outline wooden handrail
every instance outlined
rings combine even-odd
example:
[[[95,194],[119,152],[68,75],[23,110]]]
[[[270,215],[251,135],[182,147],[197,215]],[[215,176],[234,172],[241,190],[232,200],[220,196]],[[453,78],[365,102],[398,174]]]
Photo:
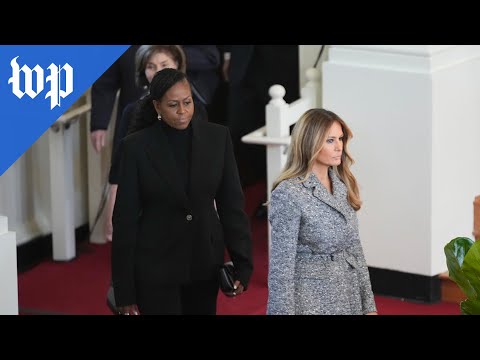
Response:
[[[70,126],[70,125],[77,121],[81,115],[83,115],[91,111],[91,104],[87,103],[63,114],[51,125],[51,128],[54,132],[58,132],[62,126],[67,130]]]
[[[266,136],[266,126],[264,126],[242,137],[242,142],[251,144],[264,145],[289,145],[291,140],[290,136],[286,137],[270,137]]]
[[[75,118],[88,112],[91,110],[91,104],[87,104],[80,106],[70,111],[68,111],[57,119],[57,122],[59,122],[64,124]]]

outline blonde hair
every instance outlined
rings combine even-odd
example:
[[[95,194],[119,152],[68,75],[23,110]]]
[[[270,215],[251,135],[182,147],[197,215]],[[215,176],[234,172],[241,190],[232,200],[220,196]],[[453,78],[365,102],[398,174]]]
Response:
[[[350,129],[340,117],[331,111],[324,109],[310,109],[304,113],[296,123],[292,132],[290,145],[286,164],[281,174],[273,183],[272,191],[277,187],[279,183],[285,180],[299,177],[303,178],[302,182],[306,180],[308,174],[311,169],[316,158],[326,140],[330,127],[336,122],[340,123],[343,133],[343,148],[341,164],[337,166],[334,170],[347,187],[347,199],[350,204],[355,210],[359,210],[362,204],[359,193],[358,185],[354,175],[350,172],[350,167],[354,162],[348,150],[348,145],[349,141],[352,137],[352,133]]]

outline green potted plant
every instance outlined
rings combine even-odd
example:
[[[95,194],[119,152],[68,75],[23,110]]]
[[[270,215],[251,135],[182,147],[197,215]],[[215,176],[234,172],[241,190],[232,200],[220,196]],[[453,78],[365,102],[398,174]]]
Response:
[[[460,288],[468,298],[460,302],[460,309],[462,314],[469,315],[480,314],[480,241],[474,241],[466,237],[458,237],[453,239],[444,247],[449,275],[449,276]]]

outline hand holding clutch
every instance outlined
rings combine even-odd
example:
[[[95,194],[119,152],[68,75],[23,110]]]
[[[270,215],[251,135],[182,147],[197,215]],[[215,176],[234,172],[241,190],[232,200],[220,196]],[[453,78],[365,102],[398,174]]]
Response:
[[[235,280],[235,269],[233,263],[230,261],[224,264],[220,269],[219,276],[220,288],[225,295],[232,297],[242,293],[244,289],[244,287],[239,280]]]

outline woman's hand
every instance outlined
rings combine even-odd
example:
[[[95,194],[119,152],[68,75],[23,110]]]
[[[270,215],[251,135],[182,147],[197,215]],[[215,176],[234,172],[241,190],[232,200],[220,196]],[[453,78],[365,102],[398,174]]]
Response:
[[[234,284],[234,288],[235,290],[233,292],[225,294],[228,296],[233,297],[242,293],[243,293],[244,289],[244,287],[240,282],[239,280],[236,280]]]
[[[136,304],[131,304],[133,305],[122,306],[124,307],[118,307],[118,314],[121,315],[140,315],[140,313]]]
[[[90,136],[91,138],[91,142],[96,152],[98,153],[105,147],[106,135],[106,130],[96,130],[92,132],[91,132]]]
[[[378,313],[376,312],[370,312],[365,315],[378,315]]]

